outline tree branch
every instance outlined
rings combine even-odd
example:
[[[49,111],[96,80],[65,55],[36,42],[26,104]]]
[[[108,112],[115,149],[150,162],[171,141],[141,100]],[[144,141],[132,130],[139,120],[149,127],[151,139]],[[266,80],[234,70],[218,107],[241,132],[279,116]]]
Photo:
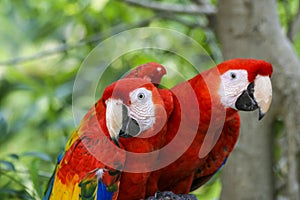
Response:
[[[201,24],[198,19],[196,22],[191,22],[187,20],[183,19],[178,16],[171,14],[162,14],[158,16],[160,17],[159,18],[168,20],[177,22],[186,26],[190,28],[197,28],[208,29],[208,25],[204,24]]]
[[[59,46],[52,49],[45,50],[32,55],[22,57],[18,57],[14,58],[4,61],[0,61],[0,66],[2,66],[15,65],[20,63],[29,61],[36,60],[50,56],[82,46],[93,43],[98,42],[110,36],[129,29],[146,26],[147,25],[153,20],[160,16],[156,16],[145,20],[140,21],[134,24],[128,25],[118,25],[114,27],[110,30],[103,33],[103,32],[96,34],[77,42],[78,43],[70,44],[63,44]]]
[[[216,11],[215,7],[207,3],[202,5],[191,4],[187,5],[183,5],[170,3],[157,2],[151,1],[129,0],[125,0],[121,2],[125,2],[134,6],[136,6],[154,10],[159,11],[176,13],[181,14],[200,15],[213,15],[217,12]]]
[[[199,5],[204,5],[208,3],[207,0],[192,0],[192,2],[194,2]]]

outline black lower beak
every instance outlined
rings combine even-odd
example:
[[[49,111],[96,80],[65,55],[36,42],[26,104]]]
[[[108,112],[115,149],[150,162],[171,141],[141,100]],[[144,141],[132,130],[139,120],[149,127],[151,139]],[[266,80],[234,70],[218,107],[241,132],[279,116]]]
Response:
[[[117,145],[119,148],[120,146],[117,138],[112,138],[112,139],[116,146]]]
[[[259,120],[261,120],[265,115],[261,110],[260,108],[259,110]]]
[[[140,128],[138,122],[134,119],[128,116],[128,110],[126,106],[123,106],[122,109],[122,127],[119,133],[119,137],[127,138],[136,136],[137,135],[140,133]]]
[[[238,98],[235,104],[235,106],[238,110],[247,111],[253,111],[257,109],[258,107],[257,103],[254,98],[253,93],[254,95],[254,84],[253,82],[248,85],[247,90],[243,91],[243,92]]]

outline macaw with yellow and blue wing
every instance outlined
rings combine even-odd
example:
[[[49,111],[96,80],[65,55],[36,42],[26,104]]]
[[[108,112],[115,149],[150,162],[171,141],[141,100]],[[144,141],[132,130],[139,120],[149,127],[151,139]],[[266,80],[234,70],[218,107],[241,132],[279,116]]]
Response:
[[[78,129],[74,131],[66,145],[65,149],[60,155],[57,160],[57,165],[54,173],[51,179],[43,200],[58,199],[105,200],[118,199],[123,199],[118,197],[121,175],[128,176],[128,174],[122,172],[126,161],[126,149],[129,149],[136,144],[142,144],[147,146],[147,140],[134,138],[132,143],[130,143],[130,138],[151,130],[155,123],[155,116],[157,104],[160,104],[159,108],[163,108],[163,102],[157,88],[151,83],[159,84],[161,78],[166,72],[165,68],[161,65],[156,63],[148,63],[137,68],[131,72],[122,79],[114,83],[106,88],[101,99],[90,109],[81,122]],[[154,145],[159,142],[153,140],[149,147],[144,147],[147,151],[155,148]],[[139,119],[136,115],[143,114],[150,117],[146,119]],[[142,172],[134,178],[147,177]],[[141,188],[147,188],[142,184],[138,184],[133,187]],[[150,113],[139,113],[142,109]],[[137,152],[144,152],[138,146]],[[122,183],[122,188],[126,188],[126,183]],[[146,185],[147,178],[143,179]],[[119,141],[119,138],[124,138],[124,140]],[[157,139],[162,138],[157,135]],[[146,105],[150,107],[142,107]]]

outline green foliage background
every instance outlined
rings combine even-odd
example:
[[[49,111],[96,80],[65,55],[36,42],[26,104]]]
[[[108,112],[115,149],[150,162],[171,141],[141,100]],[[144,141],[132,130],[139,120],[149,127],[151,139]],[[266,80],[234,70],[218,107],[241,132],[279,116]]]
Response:
[[[109,37],[122,31],[137,27],[149,26],[170,28],[186,34],[194,39],[204,47],[216,63],[222,61],[221,53],[213,32],[209,28],[204,28],[208,22],[206,18],[201,16],[178,15],[154,12],[150,10],[129,6],[121,1],[95,0],[81,0],[77,1],[65,0],[45,1],[25,0],[1,0],[0,5],[0,22],[1,26],[0,33],[0,195],[1,199],[40,199],[54,168],[56,159],[59,153],[63,149],[68,137],[75,127],[72,112],[72,97],[73,85],[76,74],[83,60],[98,43]],[[99,86],[98,96],[106,85],[118,78],[129,69],[150,61],[158,62],[184,72],[185,78],[189,78],[197,73],[184,59],[167,52],[153,51],[144,51],[127,54],[110,64],[114,71],[109,71]],[[209,200],[218,198],[221,190],[221,182],[217,176],[204,187],[195,192],[199,198]],[[285,1],[279,1],[279,11],[284,27],[288,22],[288,18],[294,15],[297,4],[289,4]],[[171,86],[180,81],[179,78],[167,76],[163,81],[164,85]],[[189,4],[189,1],[169,0],[168,2],[183,4]]]

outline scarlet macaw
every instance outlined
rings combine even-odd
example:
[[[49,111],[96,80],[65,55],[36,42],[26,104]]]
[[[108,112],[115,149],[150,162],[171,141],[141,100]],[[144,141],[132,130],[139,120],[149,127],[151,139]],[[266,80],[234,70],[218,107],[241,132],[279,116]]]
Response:
[[[260,119],[268,110],[272,95],[270,79],[272,72],[272,67],[268,62],[251,59],[235,59],[223,63],[198,75],[189,81],[181,83],[170,90],[162,89],[155,89],[151,83],[151,90],[157,106],[155,118],[151,120],[156,122],[150,129],[147,123],[144,127],[136,124],[145,124],[136,120],[152,114],[138,116],[134,114],[130,117],[120,117],[129,115],[136,108],[128,106],[132,101],[127,101],[131,94],[135,94],[134,85],[142,79],[137,79],[133,81],[120,81],[120,85],[127,86],[122,90],[115,86],[108,87],[105,91],[102,98],[96,105],[102,105],[99,110],[102,114],[97,116],[89,114],[87,118],[97,118],[107,131],[104,135],[110,143],[115,143],[121,149],[138,153],[147,153],[169,144],[179,135],[179,142],[169,151],[163,151],[153,157],[147,157],[140,162],[121,152],[110,154],[114,152],[111,146],[100,153],[96,143],[91,144],[94,154],[99,154],[106,159],[110,158],[109,168],[101,162],[91,166],[98,166],[90,171],[78,172],[74,174],[84,173],[85,176],[81,176],[80,182],[68,183],[72,189],[76,188],[75,196],[88,194],[89,199],[101,198],[106,199],[139,199],[153,195],[157,191],[171,190],[176,193],[187,193],[205,183],[222,165],[232,150],[239,134],[239,119],[238,110],[252,111],[258,108]],[[181,148],[188,147],[173,163],[157,171],[144,173],[118,172],[129,166],[138,169],[151,169],[155,159],[156,163],[173,154],[177,155]],[[82,159],[80,146],[72,149],[66,148],[65,158],[68,152],[71,154],[78,150],[77,160]],[[122,94],[122,104],[114,97],[115,90]],[[96,136],[99,130],[86,128],[94,134],[95,141],[100,138]],[[63,162],[60,158],[54,182],[57,178],[59,169]],[[153,137],[147,138],[135,137],[125,138],[129,136],[143,135]],[[79,139],[70,137],[70,144]],[[191,138],[191,145],[187,142],[186,138]],[[145,78],[154,80],[150,75]],[[110,194],[107,190],[116,192]],[[88,123],[84,121],[81,126]],[[100,191],[99,195],[94,191]],[[53,189],[58,187],[54,184]],[[105,105],[103,99],[107,100]],[[103,171],[93,171],[99,169]],[[51,188],[47,194],[51,193]]]
[[[104,200],[117,199],[119,191],[120,178],[129,176],[126,172],[121,176],[121,171],[130,157],[126,159],[126,151],[115,150],[117,148],[137,152],[146,152],[159,147],[163,140],[161,134],[156,134],[150,141],[143,138],[131,137],[133,136],[149,134],[153,131],[161,132],[162,135],[165,129],[164,124],[160,124],[158,119],[166,117],[165,105],[156,87],[148,81],[152,81],[158,84],[166,71],[162,65],[155,63],[148,63],[135,69],[122,79],[113,84],[105,89],[103,96],[89,111],[83,119],[78,129],[74,131],[67,144],[63,153],[59,156],[54,174],[50,180],[49,185],[43,200],[52,199],[100,199]],[[143,189],[141,185],[145,188],[147,177],[151,173],[143,174],[135,175],[134,178],[141,178],[139,183],[133,186],[134,190],[138,192]],[[166,97],[168,93],[162,89],[162,93]],[[136,194],[144,196],[146,192]],[[146,72],[152,72],[148,75]]]
[[[261,119],[268,110],[272,99],[272,89],[270,79],[272,72],[272,65],[262,60],[248,59],[233,59],[222,63],[213,68],[203,72],[186,82],[180,83],[170,90],[174,95],[174,106],[173,111],[168,121],[168,129],[165,135],[167,144],[177,137],[181,125],[178,125],[186,118],[190,119],[181,126],[184,126],[183,135],[178,141],[186,141],[186,138],[193,138],[191,143],[178,159],[168,166],[154,172],[150,175],[156,180],[149,180],[153,183],[157,183],[157,185],[152,184],[147,186],[148,196],[153,195],[153,191],[172,191],[177,194],[186,194],[202,185],[212,177],[216,172],[225,162],[230,153],[233,149],[239,135],[240,119],[238,112],[239,110],[248,111],[259,110],[259,119]],[[161,152],[159,160],[162,160],[174,152],[171,151],[166,153]],[[195,95],[198,102],[189,102]]]

